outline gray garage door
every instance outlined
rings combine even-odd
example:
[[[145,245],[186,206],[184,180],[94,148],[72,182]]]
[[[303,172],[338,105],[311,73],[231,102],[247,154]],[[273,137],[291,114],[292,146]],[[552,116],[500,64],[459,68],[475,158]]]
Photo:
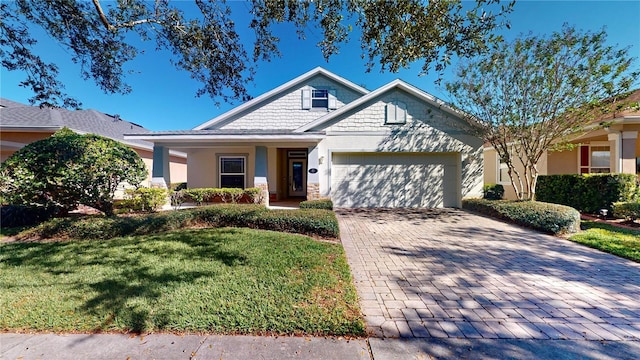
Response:
[[[333,153],[331,168],[331,185],[332,199],[336,207],[356,208],[361,207],[413,208],[418,207],[457,207],[460,191],[460,186],[458,174],[458,155],[453,153]]]

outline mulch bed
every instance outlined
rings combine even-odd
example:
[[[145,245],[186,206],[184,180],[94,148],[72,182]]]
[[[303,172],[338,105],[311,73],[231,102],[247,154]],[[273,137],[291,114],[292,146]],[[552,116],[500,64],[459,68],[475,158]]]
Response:
[[[591,221],[603,223],[622,228],[634,230],[640,230],[640,223],[635,221],[620,219],[606,218],[604,219],[600,217],[593,215],[585,214],[581,214],[581,219]]]

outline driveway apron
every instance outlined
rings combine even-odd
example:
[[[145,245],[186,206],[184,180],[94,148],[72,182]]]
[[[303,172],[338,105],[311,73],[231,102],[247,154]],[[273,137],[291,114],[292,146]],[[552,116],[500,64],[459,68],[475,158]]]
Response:
[[[611,255],[568,241],[458,210],[440,209],[436,210],[338,210],[341,237],[353,274],[369,334],[377,338],[542,339],[631,341],[640,339],[640,264]]]

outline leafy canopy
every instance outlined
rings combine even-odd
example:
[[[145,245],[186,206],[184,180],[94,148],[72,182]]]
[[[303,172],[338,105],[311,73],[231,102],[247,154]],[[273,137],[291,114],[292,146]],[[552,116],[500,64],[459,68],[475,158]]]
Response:
[[[453,97],[456,105],[466,114],[469,122],[474,124],[479,136],[495,148],[502,162],[507,163],[509,176],[519,199],[533,199],[538,172],[537,163],[546,150],[562,149],[574,136],[605,113],[619,107],[618,100],[633,86],[638,74],[633,68],[635,59],[629,55],[628,48],[619,49],[606,44],[606,33],[604,29],[598,32],[583,32],[565,24],[561,31],[546,37],[538,37],[531,34],[522,36],[511,43],[503,42],[496,43],[489,53],[459,65],[456,80],[445,85]]]
[[[113,211],[113,197],[118,185],[123,182],[136,186],[147,177],[147,170],[140,156],[130,148],[114,140],[91,134],[81,135],[65,128],[48,138],[31,143],[15,153],[0,166],[0,189],[4,201],[14,205],[23,205],[41,207],[63,212],[73,210],[80,204],[90,206],[111,215]]]
[[[422,61],[424,73],[434,64],[437,71],[442,71],[453,56],[471,56],[487,49],[487,43],[496,40],[491,31],[505,24],[503,16],[511,11],[513,4],[500,5],[500,0],[478,0],[463,7],[462,0],[427,1],[421,0],[376,1],[364,0],[319,0],[249,1],[247,5],[251,18],[250,27],[254,35],[252,39],[241,38],[233,18],[231,7],[224,1],[195,0],[193,4],[166,0],[120,0],[116,2],[73,0],[17,0],[0,3],[0,55],[4,69],[26,71],[27,77],[20,85],[30,88],[35,95],[29,102],[49,106],[80,107],[80,102],[64,93],[64,85],[57,79],[58,67],[53,63],[48,63],[32,50],[37,41],[31,34],[34,27],[41,27],[49,37],[64,47],[80,68],[80,76],[85,80],[92,79],[105,93],[127,93],[132,90],[126,82],[125,65],[141,53],[141,41],[154,41],[158,50],[168,50],[172,55],[171,62],[179,69],[189,72],[202,86],[197,95],[209,95],[212,99],[245,100],[249,98],[245,85],[254,77],[256,64],[278,55],[279,38],[273,32],[274,25],[286,22],[294,24],[301,39],[311,26],[319,28],[323,38],[317,44],[326,59],[339,52],[340,45],[348,41],[355,27],[361,32],[360,42],[368,71],[379,61],[382,70],[397,71],[415,61]],[[249,55],[244,45],[253,42],[253,49]]]

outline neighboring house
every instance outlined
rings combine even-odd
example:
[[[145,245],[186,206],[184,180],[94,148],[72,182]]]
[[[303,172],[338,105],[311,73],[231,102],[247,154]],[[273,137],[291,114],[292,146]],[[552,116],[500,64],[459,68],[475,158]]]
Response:
[[[464,122],[457,113],[435,97],[401,80],[395,80],[373,91],[368,90],[321,68],[316,68],[191,130],[127,134],[126,139],[154,142],[154,161],[167,163],[169,149],[188,153],[187,182],[189,187],[260,187],[269,200],[332,198],[336,207],[460,207],[462,197],[482,195],[482,140],[466,134]],[[154,182],[167,183],[168,166],[154,170]]]
[[[73,111],[57,108],[42,108],[35,106],[29,106],[6,99],[0,97],[0,161],[4,161],[15,152],[29,143],[49,137],[55,132],[66,127],[80,134],[91,133],[113,139],[129,146],[139,154],[149,170],[149,177],[142,185],[150,186],[151,172],[153,164],[153,143],[141,140],[125,140],[123,133],[148,133],[149,131],[141,126],[121,119],[117,116],[108,115],[94,110],[83,110]],[[170,182],[186,182],[186,153],[173,152],[168,160],[172,175]]]
[[[630,104],[625,108],[608,114],[596,120],[594,124],[605,124],[606,127],[593,125],[591,130],[571,142],[576,145],[571,151],[553,151],[545,152],[538,163],[538,169],[541,175],[574,174],[603,173],[619,173],[640,174],[640,141],[638,141],[638,133],[640,129],[640,89],[632,92],[626,100]],[[488,145],[484,150],[484,161],[485,165],[484,182],[488,184],[496,183],[504,185],[505,191],[505,197],[509,199],[515,199],[515,192],[508,176],[506,164],[501,163],[495,150]]]

